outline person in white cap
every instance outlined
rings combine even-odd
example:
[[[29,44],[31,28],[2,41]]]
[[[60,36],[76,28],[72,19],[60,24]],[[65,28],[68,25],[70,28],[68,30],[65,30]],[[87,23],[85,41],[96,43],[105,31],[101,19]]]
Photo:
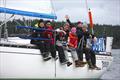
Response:
[[[93,69],[100,70],[100,68],[96,66],[96,58],[95,53],[91,48],[87,46],[87,39],[92,39],[92,41],[96,41],[94,40],[96,39],[94,35],[91,35],[88,31],[88,26],[86,22],[84,24],[83,22],[82,32],[83,30],[82,35],[82,43],[81,41],[82,46],[81,46],[83,51],[81,52],[85,53],[86,60],[88,64],[90,69]]]

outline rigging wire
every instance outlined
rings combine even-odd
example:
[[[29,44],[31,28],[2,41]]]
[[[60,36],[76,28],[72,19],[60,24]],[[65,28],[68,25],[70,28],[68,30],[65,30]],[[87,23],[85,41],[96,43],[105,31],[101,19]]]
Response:
[[[88,2],[89,1],[85,0],[85,3],[87,15],[88,22],[89,20],[89,18],[88,11],[89,13],[88,9],[89,11]]]
[[[56,17],[56,15],[54,7],[52,0],[50,0],[51,2],[51,6],[53,11],[53,15],[55,15]],[[56,33],[54,33],[54,47],[56,44]],[[55,61],[55,72],[54,76],[56,77],[56,70],[57,72],[56,67],[56,59]],[[56,19],[53,19],[53,23],[54,21]],[[55,23],[54,22],[54,24],[55,24]],[[54,25],[54,27],[55,27],[55,26]]]
[[[57,16],[56,15],[56,13],[54,7],[53,2],[54,1],[50,0],[51,2],[51,6],[53,11],[53,15]],[[53,20],[55,20],[54,18]]]
[[[89,9],[88,5],[88,1],[86,0],[85,0],[86,7],[87,13]]]

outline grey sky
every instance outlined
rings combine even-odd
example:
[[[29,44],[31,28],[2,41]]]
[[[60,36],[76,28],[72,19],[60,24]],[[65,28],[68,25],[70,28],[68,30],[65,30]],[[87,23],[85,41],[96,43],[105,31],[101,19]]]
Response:
[[[111,24],[115,25],[119,24],[120,26],[120,0],[87,0],[88,2],[88,7],[92,9],[91,10],[93,15],[93,21],[94,23],[105,24]],[[64,17],[66,14],[70,16],[70,20],[73,22],[80,21],[85,21],[89,23],[88,15],[86,7],[85,0],[52,0],[52,1],[54,8],[56,14],[58,18],[57,20],[60,21],[66,20],[65,19]],[[35,2],[35,0],[7,0],[7,5],[11,5],[11,2],[12,1],[16,4],[12,4],[13,7],[16,7],[20,5],[16,5],[17,3],[18,1],[20,2],[24,1],[28,1],[28,4],[31,1],[32,5],[30,7],[29,5],[29,10],[30,8],[37,11],[34,6],[34,4],[38,8],[40,9],[41,8],[40,4],[38,4],[40,0],[36,0]],[[21,4],[20,7],[24,10],[26,10],[26,5],[22,6]],[[45,5],[43,6],[48,6],[47,8],[51,7],[49,6],[51,5]],[[48,1],[50,0],[41,0],[43,1]],[[2,0],[0,0],[0,2],[4,1]],[[0,3],[1,4],[3,3]]]
[[[113,25],[119,24],[120,26],[120,0],[87,0],[88,2],[88,7],[91,8],[92,13],[93,15],[93,19],[94,23],[105,24],[115,24]],[[70,17],[72,21],[79,21],[79,20],[88,22],[89,20],[88,21],[88,16],[86,8],[86,4],[85,0],[53,0],[53,4],[57,15],[58,16],[58,20],[64,20],[64,17],[62,17],[66,14],[68,14]]]

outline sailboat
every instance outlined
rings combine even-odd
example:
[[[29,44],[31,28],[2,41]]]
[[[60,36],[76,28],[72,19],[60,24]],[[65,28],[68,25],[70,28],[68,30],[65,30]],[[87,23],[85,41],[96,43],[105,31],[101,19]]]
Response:
[[[111,54],[112,46],[112,42],[113,38],[111,37],[106,37],[106,38],[105,42],[102,42],[102,43],[106,43],[106,45],[99,45],[99,47],[94,47],[94,50],[99,50],[99,54],[96,54],[96,64],[102,69],[100,70],[93,70],[89,69],[87,63],[84,67],[80,67],[76,68],[73,61],[73,65],[69,67],[68,67],[65,65],[61,65],[58,58],[57,60],[52,59],[48,61],[44,62],[42,58],[39,49],[35,48],[35,45],[30,44],[30,39],[24,39],[17,37],[8,37],[7,40],[1,39],[0,44],[0,78],[5,78],[14,79],[18,78],[18,79],[22,78],[23,79],[60,79],[97,79],[101,77],[109,68],[112,63],[113,59],[112,55]],[[37,12],[24,11],[17,9],[18,10],[8,7],[0,7],[0,13],[2,13],[15,14],[10,17],[10,18],[14,16],[14,15],[18,15],[34,17],[43,18],[55,19],[57,18],[56,15],[50,14],[39,13]],[[68,52],[70,60],[72,63],[72,58],[70,54],[70,52]],[[3,22],[1,25],[5,24],[9,19],[8,19],[4,21]],[[98,44],[102,44],[101,43],[101,40],[98,40]],[[85,56],[84,59],[85,61]]]

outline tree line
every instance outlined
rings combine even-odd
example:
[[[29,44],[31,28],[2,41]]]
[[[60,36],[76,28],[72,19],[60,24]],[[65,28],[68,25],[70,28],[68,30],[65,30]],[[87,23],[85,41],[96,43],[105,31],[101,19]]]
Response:
[[[106,24],[102,25],[98,24],[94,24],[94,31],[96,36],[99,37],[105,36],[109,36],[114,38],[113,41],[113,48],[115,49],[119,48],[120,50],[120,25],[113,25],[115,26],[111,25],[104,25]],[[33,26],[39,21],[37,19],[33,20],[22,20],[18,19],[16,20],[8,21],[7,24],[8,36],[13,36],[20,35],[24,34],[22,35],[26,34],[30,34],[30,30],[26,29],[17,29],[16,26],[27,26],[25,25],[29,26]],[[64,21],[60,22],[54,22],[56,21],[52,22],[52,25],[54,25],[54,28],[58,28],[64,25],[66,23]],[[4,32],[4,26],[6,25],[3,25],[1,29],[2,31],[2,36]],[[0,25],[2,23],[0,20]],[[76,25],[76,23],[74,23],[72,24]]]

